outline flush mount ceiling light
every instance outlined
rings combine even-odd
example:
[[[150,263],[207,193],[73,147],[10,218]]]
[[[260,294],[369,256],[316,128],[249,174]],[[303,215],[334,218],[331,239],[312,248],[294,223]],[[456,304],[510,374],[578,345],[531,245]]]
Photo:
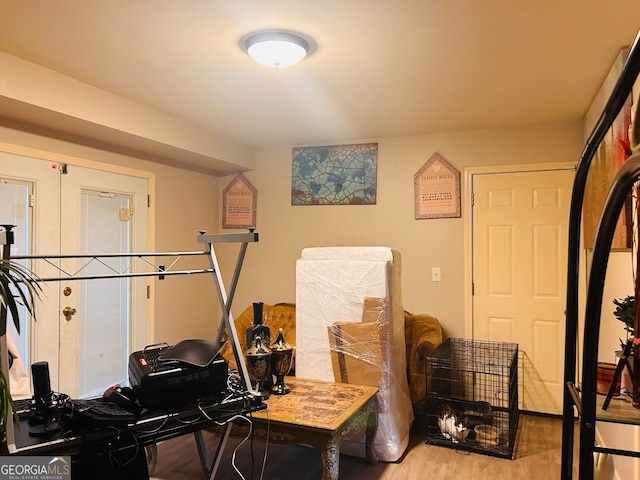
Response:
[[[305,39],[298,35],[292,33],[280,31],[266,31],[249,35],[244,42],[247,53],[257,62],[265,66],[275,68],[282,68],[294,65],[300,61],[307,55],[309,48],[309,44]]]

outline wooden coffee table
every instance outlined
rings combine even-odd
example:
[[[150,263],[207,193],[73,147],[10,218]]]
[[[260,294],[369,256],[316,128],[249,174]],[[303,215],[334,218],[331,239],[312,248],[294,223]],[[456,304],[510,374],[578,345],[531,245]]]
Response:
[[[323,467],[323,480],[337,480],[339,476],[339,464],[340,446],[343,440],[365,432],[365,452],[367,460],[372,464],[377,463],[377,457],[373,450],[373,442],[378,425],[376,395],[379,389],[375,387],[310,380],[293,377],[285,377],[285,381],[292,391],[285,395],[272,395],[266,400],[267,409],[252,413],[254,434],[259,438],[266,439],[271,443],[279,445],[305,444],[316,448],[321,452]]]

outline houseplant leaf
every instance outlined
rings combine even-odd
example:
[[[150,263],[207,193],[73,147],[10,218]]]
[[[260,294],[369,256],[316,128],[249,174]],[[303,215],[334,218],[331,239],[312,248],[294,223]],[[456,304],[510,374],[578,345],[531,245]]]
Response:
[[[616,309],[614,310],[613,314],[617,319],[625,324],[625,329],[629,332],[633,334],[635,318],[635,297],[631,295],[627,296],[628,297],[613,300],[614,305],[616,305]]]
[[[35,318],[34,300],[39,297],[42,289],[39,283],[40,279],[26,267],[16,262],[9,260],[0,261],[0,302],[6,309],[7,314],[11,315],[15,327],[18,333],[20,333],[20,322],[18,306],[23,305],[27,310],[29,314]],[[2,318],[0,324],[0,336],[6,335],[6,318]]]
[[[18,305],[23,305],[35,320],[34,300],[40,295],[42,289],[39,283],[40,279],[28,268],[16,262],[5,259],[0,261],[0,336],[4,336],[6,332],[6,325],[7,315],[11,315],[16,330],[20,334],[20,321]],[[9,407],[13,405],[8,382],[0,368],[0,434],[3,440],[6,433],[7,416]],[[0,363],[8,360],[0,357]]]

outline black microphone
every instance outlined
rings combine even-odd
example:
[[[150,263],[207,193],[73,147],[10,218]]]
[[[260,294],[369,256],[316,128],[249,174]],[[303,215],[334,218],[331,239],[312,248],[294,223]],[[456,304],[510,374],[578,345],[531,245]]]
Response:
[[[48,362],[44,361],[32,363],[31,369],[34,393],[34,398],[36,402],[40,401],[46,404],[50,402],[53,393],[51,387],[49,367]]]

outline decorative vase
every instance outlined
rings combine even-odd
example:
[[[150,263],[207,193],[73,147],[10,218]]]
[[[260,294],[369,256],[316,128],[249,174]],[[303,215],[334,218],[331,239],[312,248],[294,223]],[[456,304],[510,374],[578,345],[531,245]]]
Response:
[[[262,345],[269,347],[270,343],[270,328],[263,323],[263,302],[253,302],[253,325],[247,328],[246,333],[246,344],[248,348],[252,343],[256,336],[261,336]],[[273,383],[271,375],[269,375],[264,381],[263,387],[267,391],[270,389]]]
[[[263,323],[263,302],[253,302],[253,325],[247,328],[246,333],[246,344],[248,348],[251,344],[256,336],[260,335],[262,340],[263,345],[269,346],[270,342],[270,328]]]
[[[294,349],[291,345],[287,343],[284,337],[282,328],[280,328],[278,336],[276,340],[271,346],[272,355],[271,356],[271,361],[272,373],[276,376],[276,380],[270,390],[271,394],[282,395],[289,393],[290,389],[286,385],[283,378],[288,374],[291,369]]]
[[[252,342],[250,347],[245,351],[245,355],[247,366],[247,370],[252,382],[255,382],[255,390],[268,397],[268,389],[265,388],[265,382],[271,379],[271,359],[272,351],[268,346],[263,344],[261,335],[257,335]]]

